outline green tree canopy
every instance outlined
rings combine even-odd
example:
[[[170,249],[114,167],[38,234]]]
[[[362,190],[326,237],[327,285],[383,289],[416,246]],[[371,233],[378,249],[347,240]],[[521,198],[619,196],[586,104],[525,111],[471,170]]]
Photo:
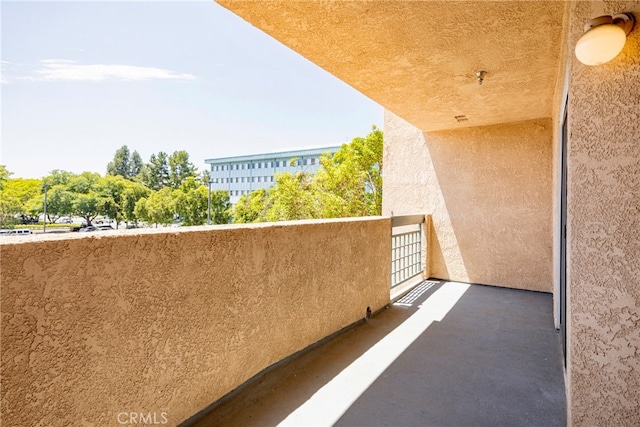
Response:
[[[71,215],[73,212],[74,193],[67,188],[66,185],[58,184],[49,188],[47,192],[47,219],[49,222],[53,222],[58,218],[65,215]]]
[[[335,217],[349,217],[373,215],[380,215],[382,206],[382,171],[383,133],[375,125],[367,136],[354,138],[349,144],[343,144],[339,150],[332,156],[324,155],[320,158],[321,167],[314,178],[315,186],[320,198],[321,216],[326,218]]]
[[[13,174],[6,167],[5,165],[0,165],[0,191],[3,187],[3,185],[5,181],[9,179],[9,177]]]
[[[122,145],[116,152],[112,161],[107,164],[107,175],[118,175],[129,179],[130,167],[130,152],[127,145]]]
[[[99,181],[96,187],[96,191],[102,199],[102,206],[100,210],[101,214],[115,220],[117,229],[120,222],[124,220],[125,191],[131,182],[124,177],[119,175],[108,175]]]
[[[19,212],[21,208],[20,204],[17,198],[3,192],[0,196],[0,226],[5,227],[10,227],[18,222],[15,217]]]
[[[76,174],[63,170],[55,169],[50,172],[47,176],[43,178],[43,184],[47,185],[50,187],[57,185],[66,185],[71,179]]]
[[[137,217],[135,213],[135,207],[137,202],[141,199],[148,197],[151,191],[145,185],[135,182],[129,181],[124,189],[122,196],[121,214],[125,221],[136,223],[140,218]]]
[[[196,177],[197,171],[196,167],[189,161],[189,155],[185,150],[176,151],[168,157],[169,171],[169,185],[174,188],[178,188],[187,178]]]
[[[183,220],[183,225],[201,225],[206,222],[208,201],[208,188],[201,184],[193,177],[188,177],[175,192],[176,210],[178,214]]]
[[[206,223],[208,212],[208,187],[202,184],[194,177],[189,177],[183,181],[178,190],[175,191],[176,209],[183,221],[183,225],[201,225]],[[228,193],[224,191],[211,191],[211,221],[215,224],[221,224],[228,223],[230,218],[230,205]]]
[[[0,165],[0,226],[7,227],[13,226],[16,222],[15,215],[17,215],[21,208],[19,199],[16,194],[10,191],[5,191],[5,187],[10,178],[9,178],[12,174],[4,165]]]
[[[175,206],[175,201],[172,188],[164,187],[161,189],[151,193],[148,197],[139,199],[135,205],[134,212],[137,217],[146,222],[166,225],[172,223],[176,211]]]
[[[230,222],[231,218],[231,205],[229,195],[227,191],[216,190],[211,192],[211,220],[212,224],[226,224]]]
[[[313,175],[300,171],[295,174],[288,173],[278,174],[275,176],[276,184],[268,191],[268,195],[266,203],[266,213],[265,217],[267,221],[277,221],[315,218],[319,217],[319,210],[317,192],[313,182]]]
[[[12,179],[5,180],[2,190],[5,194],[10,193],[18,199],[20,203],[24,203],[40,194],[42,190],[42,181],[39,179],[31,179],[16,178]]]
[[[45,220],[49,222],[54,222],[61,216],[74,214],[72,205],[74,194],[73,190],[67,187],[69,183],[76,175],[67,171],[55,169],[42,179],[43,188],[42,193],[47,189],[47,217]]]
[[[383,132],[373,125],[372,131],[365,137],[354,138],[350,143],[344,145],[333,155],[327,153],[320,157],[320,169],[313,175],[300,171],[295,174],[285,173],[276,176],[276,184],[268,190],[261,190],[242,196],[234,208],[233,213],[234,222],[251,222],[319,218],[348,217],[375,215],[381,215],[382,199],[382,170]],[[292,159],[290,163],[294,166],[298,160]]]
[[[43,206],[41,194],[42,186],[42,181],[38,179],[8,178],[11,174],[7,171],[0,190],[0,223],[4,226],[9,226],[26,221],[37,221],[39,213],[43,211]]]
[[[137,151],[133,151],[130,158],[129,167],[129,176],[126,178],[133,179],[139,179],[144,165],[143,161],[140,155]]]
[[[248,223],[266,221],[266,206],[268,194],[265,189],[258,189],[248,194],[242,195],[233,209],[233,223]]]
[[[112,161],[107,164],[107,175],[118,176],[132,180],[138,178],[141,172],[143,166],[143,162],[139,153],[136,150],[131,153],[127,145],[122,145],[116,152]]]
[[[110,194],[105,191],[105,179],[96,173],[86,172],[72,177],[67,184],[66,188],[72,195],[71,212],[76,215],[84,218],[85,222],[90,226],[93,220],[99,215],[107,215],[114,211],[116,202]]]
[[[157,155],[153,154],[151,155],[148,163],[144,165],[141,175],[143,183],[149,188],[153,190],[159,190],[169,184],[169,172],[168,157],[165,152],[160,151]]]
[[[211,181],[211,171],[208,169],[204,169],[200,174],[199,179],[202,184],[208,186],[210,181]]]

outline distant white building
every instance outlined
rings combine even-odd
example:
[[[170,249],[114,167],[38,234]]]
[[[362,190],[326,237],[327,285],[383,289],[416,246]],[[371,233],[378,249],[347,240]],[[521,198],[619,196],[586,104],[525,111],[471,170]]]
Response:
[[[241,196],[262,188],[268,188],[275,184],[275,174],[287,172],[292,173],[303,171],[313,173],[320,167],[319,160],[320,155],[328,152],[334,154],[341,146],[326,147],[311,149],[231,157],[208,159],[204,161],[211,166],[211,190],[223,190],[229,193],[231,203],[235,205]]]

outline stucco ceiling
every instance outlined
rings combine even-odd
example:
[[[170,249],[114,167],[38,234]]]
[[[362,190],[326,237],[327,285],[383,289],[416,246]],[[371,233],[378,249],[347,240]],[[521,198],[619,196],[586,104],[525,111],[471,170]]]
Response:
[[[551,1],[326,1],[216,0],[222,5],[352,86],[383,106],[425,131],[430,131],[517,121],[551,116],[560,52],[565,1]],[[479,70],[488,71],[482,86],[478,85],[475,74]],[[466,115],[468,121],[459,122],[454,116]]]

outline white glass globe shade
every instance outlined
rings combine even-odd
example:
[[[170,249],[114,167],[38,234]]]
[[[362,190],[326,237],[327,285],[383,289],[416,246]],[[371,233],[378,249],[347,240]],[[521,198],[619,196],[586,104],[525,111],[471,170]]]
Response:
[[[586,65],[599,65],[610,61],[616,57],[623,49],[626,41],[626,32],[620,27],[613,24],[605,24],[593,28],[586,32],[578,41],[575,48],[575,54],[579,61]]]

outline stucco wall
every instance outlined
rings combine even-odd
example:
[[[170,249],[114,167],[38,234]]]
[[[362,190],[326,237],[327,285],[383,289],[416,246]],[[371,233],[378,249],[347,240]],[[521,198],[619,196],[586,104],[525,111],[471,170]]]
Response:
[[[433,228],[430,233],[429,250],[429,275],[438,278],[541,291],[552,293],[552,122],[548,118],[516,123],[439,132],[424,133],[391,112],[385,112],[385,131],[383,213],[393,215],[421,212],[432,215]]]
[[[636,24],[622,53],[609,63],[593,67],[582,66],[572,54],[571,61],[569,99],[568,227],[569,375],[570,418],[574,426],[640,426],[640,26]],[[595,16],[631,11],[640,19],[640,2],[609,1],[596,3],[578,2],[573,3],[570,40],[571,49],[583,32],[584,23]]]
[[[89,236],[16,238],[1,245],[2,379],[2,424],[9,426],[95,426],[118,425],[119,412],[154,413],[160,422],[163,412],[170,426],[185,420],[269,365],[364,317],[367,305],[376,310],[389,301],[390,253],[390,219],[313,221],[264,225],[203,228],[165,232],[150,230]]]

